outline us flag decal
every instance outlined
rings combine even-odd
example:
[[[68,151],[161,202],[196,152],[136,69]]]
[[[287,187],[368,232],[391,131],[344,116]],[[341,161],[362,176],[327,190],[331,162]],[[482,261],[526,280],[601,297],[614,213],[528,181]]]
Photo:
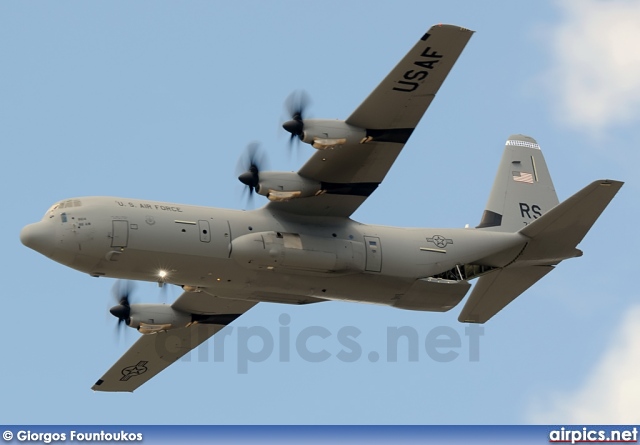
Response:
[[[513,171],[512,174],[513,180],[517,182],[521,182],[531,184],[535,183],[534,182],[533,174],[525,172]]]

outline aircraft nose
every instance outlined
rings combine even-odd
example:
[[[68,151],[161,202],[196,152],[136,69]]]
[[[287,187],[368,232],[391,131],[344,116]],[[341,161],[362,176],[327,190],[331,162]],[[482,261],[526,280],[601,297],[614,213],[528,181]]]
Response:
[[[20,232],[20,239],[22,244],[48,257],[53,251],[53,240],[51,231],[47,224],[40,223],[26,225]]]

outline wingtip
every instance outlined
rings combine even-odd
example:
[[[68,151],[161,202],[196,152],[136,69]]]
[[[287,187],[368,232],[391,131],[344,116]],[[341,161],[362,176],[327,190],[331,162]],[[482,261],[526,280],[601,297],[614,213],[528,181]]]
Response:
[[[458,321],[461,323],[478,324],[484,324],[486,320],[485,321],[481,321],[477,318],[471,318],[468,316],[463,316],[462,314],[458,317]]]
[[[620,190],[624,183],[623,181],[608,179],[599,179],[592,182],[585,187],[590,187],[596,189],[602,187],[610,188],[614,189],[616,194]]]
[[[475,31],[465,27],[452,24],[438,23],[431,26],[430,30],[432,30],[435,28],[447,28],[454,29],[460,31],[466,32],[475,33]]]
[[[623,181],[607,179],[600,179],[602,180],[595,181],[600,183],[600,185],[605,186],[609,186],[614,185],[620,187],[625,184],[624,183]]]

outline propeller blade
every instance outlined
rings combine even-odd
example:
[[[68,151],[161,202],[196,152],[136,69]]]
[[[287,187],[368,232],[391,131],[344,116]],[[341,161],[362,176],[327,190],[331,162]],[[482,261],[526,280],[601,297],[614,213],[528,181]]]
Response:
[[[290,155],[293,148],[294,142],[299,146],[299,142],[303,136],[304,128],[304,116],[306,115],[306,111],[311,101],[308,94],[303,90],[296,90],[289,95],[285,101],[284,107],[290,120],[283,123],[282,127],[291,134],[289,141],[289,147]]]
[[[118,303],[117,305],[112,307],[109,311],[114,317],[118,318],[117,329],[120,333],[122,323],[128,324],[131,311],[130,302],[130,297],[134,288],[133,282],[126,280],[117,280],[114,284],[112,291],[113,297]]]
[[[255,142],[248,145],[239,160],[237,166],[238,180],[247,186],[248,192],[247,202],[252,205],[253,199],[253,194],[259,184],[260,180],[259,174],[261,170],[263,170],[266,164],[266,157],[260,148],[259,144]]]
[[[291,120],[296,121],[303,121],[307,109],[311,102],[310,97],[306,91],[302,90],[295,90],[289,95],[285,101],[285,109],[287,113]]]

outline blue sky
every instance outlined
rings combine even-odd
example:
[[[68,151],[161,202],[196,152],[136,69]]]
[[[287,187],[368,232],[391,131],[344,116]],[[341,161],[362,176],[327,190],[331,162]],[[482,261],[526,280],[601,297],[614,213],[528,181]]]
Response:
[[[7,252],[3,272],[2,365],[0,423],[161,424],[220,423],[387,424],[525,423],[548,422],[639,423],[640,303],[637,287],[638,152],[640,107],[640,1],[569,1],[561,2],[427,2],[423,1],[223,2],[192,1],[0,2],[0,144],[4,157],[1,192],[4,209],[1,231]],[[241,318],[230,336],[223,362],[191,360],[177,363],[132,394],[93,393],[89,388],[138,336],[133,330],[118,341],[110,314],[112,280],[92,278],[51,261],[19,244],[20,227],[40,219],[51,203],[67,197],[105,195],[232,208],[244,208],[235,165],[249,141],[260,140],[274,170],[296,170],[314,149],[302,146],[297,157],[288,158],[283,102],[292,90],[304,88],[313,99],[309,114],[323,118],[346,118],[425,31],[436,22],[460,25],[477,31],[382,185],[353,217],[360,222],[402,226],[461,227],[479,222],[507,136],[516,133],[530,134],[541,144],[561,201],[595,179],[613,178],[627,183],[580,246],[585,256],[564,263],[483,327],[478,361],[470,361],[465,326],[456,321],[461,306],[441,315],[350,303],[326,303],[302,307],[262,304]],[[290,362],[279,361],[277,353],[239,374],[237,330],[261,325],[278,341],[283,313],[289,315],[292,339],[306,327],[321,326],[333,335],[311,346],[331,352],[330,359],[311,364],[294,353]],[[461,339],[458,358],[446,363],[434,361],[421,346],[418,361],[409,361],[402,347],[397,362],[387,362],[385,332],[399,326],[411,326],[423,342],[434,329],[453,329]],[[344,327],[359,328],[362,357],[351,364],[338,360],[337,333]],[[139,301],[157,302],[161,297],[155,284],[140,284],[136,290]],[[373,350],[383,358],[373,364],[367,357]]]

